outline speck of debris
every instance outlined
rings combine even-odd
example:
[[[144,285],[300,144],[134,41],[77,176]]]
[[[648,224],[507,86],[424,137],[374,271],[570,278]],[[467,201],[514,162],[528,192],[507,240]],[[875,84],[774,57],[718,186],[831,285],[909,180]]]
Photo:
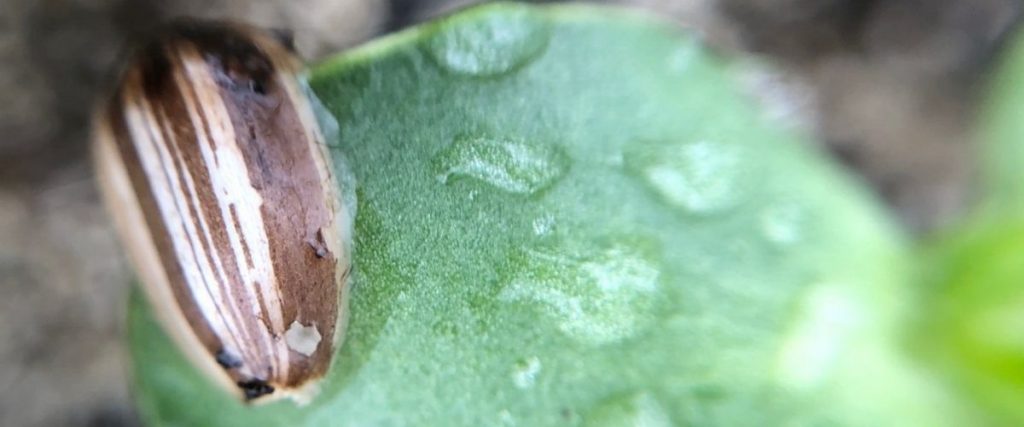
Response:
[[[318,230],[315,236],[307,240],[307,244],[312,248],[316,257],[321,259],[326,258],[331,254],[330,250],[326,247],[322,230]]]
[[[289,327],[285,334],[285,339],[288,347],[292,350],[308,357],[315,352],[322,337],[315,325],[308,326],[304,326],[297,321],[293,321]]]
[[[264,380],[260,379],[251,379],[253,380],[240,381],[236,384],[241,388],[245,396],[246,400],[251,400],[269,394],[273,393],[275,389]]]

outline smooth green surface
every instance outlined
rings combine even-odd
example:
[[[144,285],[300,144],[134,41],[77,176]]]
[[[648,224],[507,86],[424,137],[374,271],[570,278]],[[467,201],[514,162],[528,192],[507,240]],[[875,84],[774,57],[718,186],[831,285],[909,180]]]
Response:
[[[302,409],[289,402],[249,408],[229,399],[197,376],[167,340],[138,299],[132,305],[130,326],[140,408],[153,425],[412,426],[957,425],[959,414],[899,353],[896,329],[903,312],[907,262],[904,242],[864,191],[801,139],[769,121],[734,86],[728,67],[702,49],[694,37],[667,24],[617,10],[575,6],[531,7],[504,4],[482,7],[374,42],[315,67],[310,85],[339,124],[336,151],[356,180],[355,273],[348,337],[317,400]]]

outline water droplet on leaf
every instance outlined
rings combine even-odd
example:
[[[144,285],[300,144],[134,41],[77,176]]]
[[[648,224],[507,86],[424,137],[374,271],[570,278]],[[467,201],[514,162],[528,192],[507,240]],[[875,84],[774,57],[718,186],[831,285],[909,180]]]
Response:
[[[437,34],[429,41],[428,50],[438,63],[446,69],[457,74],[486,77],[500,75],[522,67],[542,52],[546,46],[550,35],[550,31],[547,21],[530,10],[494,10],[471,21],[454,23]]]
[[[538,303],[557,323],[559,329],[572,338],[588,344],[598,345],[616,342],[637,334],[653,322],[653,311],[657,298],[659,270],[649,255],[630,245],[618,244],[594,250],[577,250],[566,245],[550,248],[528,250],[521,259],[512,260],[518,266],[509,283],[502,291],[499,298],[505,301]]]
[[[565,154],[555,146],[520,141],[512,139],[473,137],[460,137],[434,158],[435,167],[438,171],[440,180],[445,183],[451,182],[453,177],[468,177],[477,179],[503,191],[519,194],[531,194],[547,188],[557,181],[568,170],[568,160]]]
[[[742,158],[739,148],[733,145],[721,144],[701,140],[693,143],[638,143],[635,150],[628,152],[626,160],[628,172],[638,177],[666,203],[696,214],[710,214],[730,208],[738,203],[740,194],[740,178],[742,171]]]
[[[763,211],[760,219],[762,232],[766,239],[778,245],[787,245],[795,243],[802,239],[806,213],[797,205],[792,203],[783,203],[770,206]]]
[[[514,384],[521,389],[531,388],[536,381],[537,376],[540,372],[542,367],[540,360],[536,357],[530,357],[529,359],[518,362],[515,367],[512,376]]]

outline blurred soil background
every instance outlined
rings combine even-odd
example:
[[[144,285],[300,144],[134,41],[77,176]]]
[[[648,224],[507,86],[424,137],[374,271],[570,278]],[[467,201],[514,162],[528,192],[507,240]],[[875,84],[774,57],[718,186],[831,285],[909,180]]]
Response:
[[[143,37],[157,24],[181,15],[222,17],[295,30],[300,51],[310,60],[475,2],[455,0],[0,0],[0,426],[138,426],[131,402],[125,351],[121,343],[124,297],[130,278],[93,184],[87,146],[88,121],[93,104],[111,84],[124,45]],[[876,189],[911,232],[922,234],[954,219],[970,200],[972,138],[969,129],[984,77],[1007,35],[1014,30],[1022,6],[1015,0],[605,0],[652,10],[695,30],[724,55],[749,58],[751,53],[774,63],[777,71],[752,71],[740,79],[775,112],[805,129]]]

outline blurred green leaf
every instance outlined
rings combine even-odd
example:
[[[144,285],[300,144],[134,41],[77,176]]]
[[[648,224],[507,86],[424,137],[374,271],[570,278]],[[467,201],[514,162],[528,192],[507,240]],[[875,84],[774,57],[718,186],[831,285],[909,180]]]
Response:
[[[996,425],[1019,425],[1024,423],[1024,172],[1024,121],[1020,118],[1024,103],[1024,37],[1019,36],[1008,45],[990,78],[987,96],[983,100],[979,117],[980,155],[979,163],[981,196],[975,209],[957,226],[945,231],[924,249],[922,290],[919,296],[919,329],[914,340],[919,353],[945,373],[946,380],[960,390],[963,398],[986,410],[996,421]]]
[[[994,223],[986,220],[956,230],[926,250],[924,284],[919,300],[921,324],[915,339],[917,351],[943,371],[950,382],[963,393],[964,398],[985,409],[994,419],[1002,421],[994,425],[1017,425],[1024,422],[1024,358],[1024,324],[1024,221]]]

